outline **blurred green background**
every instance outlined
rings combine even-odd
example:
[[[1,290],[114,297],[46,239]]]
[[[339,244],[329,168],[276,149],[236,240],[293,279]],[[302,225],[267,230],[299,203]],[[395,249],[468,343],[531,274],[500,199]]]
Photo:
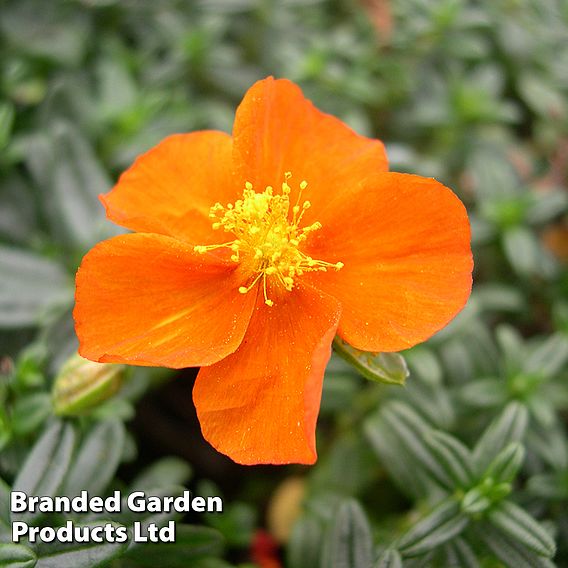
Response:
[[[568,3],[564,0],[68,0],[3,0],[0,5],[0,537],[0,566],[74,568],[104,566],[312,568],[427,567],[568,567],[568,82]],[[297,82],[318,107],[341,118],[359,132],[385,141],[392,169],[434,177],[455,190],[469,208],[476,268],[474,290],[465,312],[432,340],[403,354],[411,373],[404,388],[372,382],[334,354],[327,371],[318,432],[319,459],[315,467],[240,467],[212,451],[201,437],[191,401],[193,370],[118,369],[120,377],[77,365],[60,378],[53,404],[54,380],[77,347],[71,315],[75,269],[91,245],[120,231],[105,219],[98,197],[136,157],[169,134],[207,128],[230,131],[236,106],[251,83],[270,74]],[[194,515],[179,520],[176,545],[84,545],[79,547],[10,545],[9,488],[45,495],[70,494],[86,488],[94,494],[139,488],[170,496],[185,486],[202,495],[223,494],[226,508],[222,515]],[[78,381],[80,415],[62,420],[54,412],[76,414],[64,381]],[[32,523],[56,526],[67,519],[46,515],[33,518]],[[394,369],[378,358],[373,371],[400,374],[403,360]],[[117,517],[114,521],[129,526],[133,518]],[[102,522],[92,515],[76,522]]]

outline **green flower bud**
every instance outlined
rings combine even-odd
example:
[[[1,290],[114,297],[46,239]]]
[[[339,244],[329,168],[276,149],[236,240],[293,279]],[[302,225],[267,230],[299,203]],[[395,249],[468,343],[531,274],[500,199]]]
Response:
[[[126,369],[126,365],[91,362],[77,354],[69,359],[62,368],[54,383],[52,394],[53,405],[55,414],[62,416],[67,416],[83,414],[115,394],[119,389],[122,383]]]

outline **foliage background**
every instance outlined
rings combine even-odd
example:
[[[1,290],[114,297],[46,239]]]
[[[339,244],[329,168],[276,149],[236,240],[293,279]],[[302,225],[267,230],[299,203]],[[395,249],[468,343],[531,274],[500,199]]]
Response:
[[[0,545],[0,565],[16,567],[164,566],[293,568],[429,566],[568,566],[568,273],[568,101],[568,4],[563,0],[360,0],[4,0],[0,5],[0,450],[0,539],[10,542],[7,495],[11,486],[39,494],[74,494],[80,487],[102,495],[115,489],[142,488],[173,495],[185,485],[200,495],[224,494],[224,515],[195,515],[179,521],[177,545],[58,547]],[[405,388],[371,382],[334,354],[327,372],[318,431],[319,462],[313,467],[239,467],[212,451],[201,439],[191,402],[193,371],[129,370],[118,392],[80,417],[62,421],[54,416],[52,382],[76,347],[71,318],[74,273],[82,255],[96,242],[115,233],[97,199],[136,156],[168,134],[206,128],[230,130],[235,107],[251,82],[270,74],[294,79],[319,107],[342,118],[359,132],[385,140],[392,169],[435,177],[458,192],[470,211],[476,267],[474,291],[466,309],[450,326],[427,343],[404,353],[411,373]],[[40,516],[29,522],[54,526],[66,519]],[[112,519],[128,526],[132,517]],[[102,522],[92,516],[76,522]]]

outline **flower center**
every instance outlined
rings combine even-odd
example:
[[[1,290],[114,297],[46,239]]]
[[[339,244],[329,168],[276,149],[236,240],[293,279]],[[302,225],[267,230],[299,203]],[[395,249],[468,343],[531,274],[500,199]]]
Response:
[[[286,172],[280,195],[275,195],[273,188],[269,186],[261,193],[256,193],[250,181],[245,183],[243,198],[225,207],[218,203],[211,207],[209,216],[213,219],[212,229],[231,233],[237,238],[224,244],[206,246],[200,245],[194,247],[195,252],[202,253],[221,248],[229,248],[232,252],[231,261],[243,263],[250,273],[247,285],[239,287],[239,292],[244,294],[248,292],[262,279],[265,303],[270,307],[275,303],[267,296],[267,279],[270,278],[288,291],[293,290],[295,277],[310,271],[326,271],[330,269],[340,270],[343,266],[343,262],[331,263],[313,259],[300,250],[301,243],[306,240],[309,234],[320,229],[321,223],[315,222],[308,226],[300,228],[303,215],[310,206],[310,201],[305,201],[300,205],[302,193],[307,186],[307,181],[302,181],[299,185],[300,189],[296,203],[291,208],[292,215],[290,219],[290,197],[291,189],[288,183],[292,173]]]

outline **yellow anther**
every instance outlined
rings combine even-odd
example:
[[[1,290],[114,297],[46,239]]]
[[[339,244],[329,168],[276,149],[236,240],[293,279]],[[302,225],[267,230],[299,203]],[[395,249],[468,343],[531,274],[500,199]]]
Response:
[[[302,276],[306,272],[313,271],[340,270],[343,266],[342,262],[332,263],[313,259],[300,249],[300,245],[307,240],[309,235],[323,226],[317,221],[306,227],[300,228],[300,224],[305,211],[312,205],[308,200],[301,202],[301,195],[308,185],[305,180],[300,182],[295,204],[291,205],[290,196],[292,189],[288,182],[293,175],[286,171],[280,194],[275,195],[272,186],[267,186],[263,192],[256,193],[251,182],[246,181],[242,198],[226,206],[217,203],[211,208],[209,216],[214,220],[212,227],[217,230],[222,228],[225,232],[231,233],[237,238],[227,243],[206,246],[198,245],[193,248],[195,252],[202,253],[224,248],[230,249],[233,253],[230,258],[234,262],[239,262],[247,284],[238,288],[239,293],[244,294],[250,292],[261,279],[264,301],[267,306],[273,306],[275,302],[268,297],[268,285],[273,290],[279,287],[287,291],[293,290],[296,277]]]

